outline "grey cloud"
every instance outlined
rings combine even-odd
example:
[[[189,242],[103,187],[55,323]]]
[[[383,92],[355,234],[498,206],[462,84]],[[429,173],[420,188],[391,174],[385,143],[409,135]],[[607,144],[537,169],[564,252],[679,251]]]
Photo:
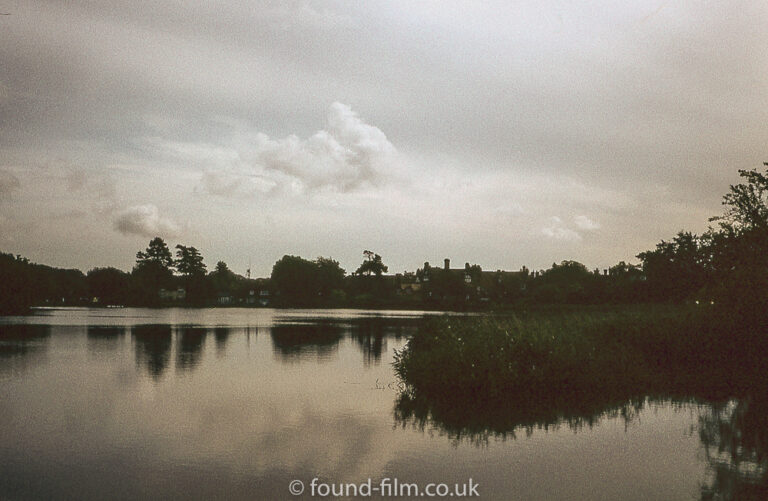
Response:
[[[118,213],[115,218],[113,224],[113,228],[117,231],[125,235],[133,234],[148,237],[160,236],[167,237],[177,237],[181,232],[181,226],[169,219],[160,216],[158,208],[151,204],[130,207]]]
[[[130,2],[41,0],[19,3],[13,15],[0,20],[0,155],[21,181],[22,190],[0,177],[4,211],[33,219],[62,207],[103,206],[103,213],[79,223],[95,232],[111,228],[96,221],[122,205],[118,195],[160,203],[181,214],[185,204],[200,204],[199,224],[211,240],[228,240],[216,218],[227,217],[244,226],[252,224],[252,199],[265,199],[264,210],[293,212],[292,226],[264,251],[280,256],[287,251],[323,252],[336,241],[321,233],[306,242],[315,206],[294,192],[341,200],[347,214],[358,214],[371,206],[367,197],[387,192],[388,199],[366,215],[404,233],[401,243],[416,262],[435,245],[420,238],[425,226],[448,245],[463,245],[481,260],[523,259],[532,262],[576,235],[584,236],[575,258],[611,261],[629,256],[680,229],[697,225],[720,211],[720,197],[737,178],[736,169],[758,167],[764,156],[768,93],[763,71],[768,61],[768,33],[763,26],[768,4],[754,0],[738,4],[689,2],[658,4],[599,1],[589,9],[578,3],[489,1],[480,3],[303,1],[224,2],[143,2],[140,9]],[[510,234],[531,236],[502,259],[506,244],[497,228],[473,239],[485,244],[475,249],[451,236],[455,224],[489,221],[496,215]],[[58,170],[42,185],[23,172],[48,158],[83,167],[86,185],[67,193]],[[323,106],[334,101],[345,103],[365,117],[364,121],[341,109],[323,126]],[[411,160],[401,172],[408,182],[393,186],[389,177],[402,158]],[[229,205],[189,196],[196,184],[198,192],[234,199]],[[329,212],[326,223],[344,233],[351,223]],[[97,173],[112,172],[120,189],[98,182]],[[20,230],[13,230],[28,250],[40,246]],[[447,178],[474,182],[473,190],[458,190]],[[568,214],[558,224],[538,218],[538,214]],[[588,230],[589,224],[570,215],[585,215],[605,231]],[[68,226],[62,223],[61,238],[50,247],[63,250]],[[416,214],[428,222],[405,229]],[[114,172],[114,165],[131,165],[131,173]],[[533,177],[536,181],[515,189],[516,183]],[[244,241],[232,252],[247,253]],[[518,216],[512,199],[526,212]],[[154,146],[141,138],[157,136]],[[50,187],[54,174],[62,186]]]
[[[67,189],[71,192],[77,191],[83,188],[87,181],[87,177],[85,171],[82,169],[73,169],[68,173],[64,177],[66,183]]]
[[[9,194],[13,191],[19,189],[21,185],[19,179],[14,174],[9,171],[5,170],[0,170],[0,195],[4,196]]]
[[[196,189],[199,192],[225,197],[248,197],[260,194],[266,194],[272,192],[278,186],[276,182],[263,176],[244,173],[240,173],[233,171],[210,171],[204,172]]]
[[[600,229],[601,225],[597,222],[584,215],[579,215],[574,217],[574,224],[580,229],[586,231],[592,231]]]

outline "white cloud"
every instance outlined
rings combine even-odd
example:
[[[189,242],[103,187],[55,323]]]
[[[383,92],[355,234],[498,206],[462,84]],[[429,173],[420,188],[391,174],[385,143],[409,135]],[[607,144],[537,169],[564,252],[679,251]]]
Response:
[[[549,225],[542,228],[541,232],[546,236],[556,240],[569,241],[573,242],[582,240],[581,235],[577,232],[565,226],[561,218],[555,216],[551,218]]]
[[[176,223],[169,219],[160,216],[158,208],[154,205],[148,204],[130,207],[117,214],[113,225],[114,229],[125,235],[132,234],[148,237],[160,236],[171,237],[178,236],[181,231],[181,227]]]
[[[573,220],[575,225],[580,229],[586,231],[593,231],[598,229],[602,226],[598,222],[594,221],[588,217],[583,215],[580,215],[573,218]]]
[[[347,105],[336,102],[330,106],[326,130],[320,130],[306,140],[293,135],[281,139],[273,139],[262,133],[257,134],[249,152],[244,152],[242,157],[258,170],[262,169],[268,174],[283,174],[301,183],[304,188],[310,190],[330,189],[347,192],[368,184],[375,185],[379,182],[382,170],[396,150],[381,130],[364,122]]]
[[[201,178],[199,184],[196,188],[197,191],[219,196],[230,197],[236,197],[241,196],[246,197],[258,194],[266,194],[271,192],[278,186],[277,182],[260,175],[238,172],[234,170],[226,171],[215,171],[211,170],[204,173]]]

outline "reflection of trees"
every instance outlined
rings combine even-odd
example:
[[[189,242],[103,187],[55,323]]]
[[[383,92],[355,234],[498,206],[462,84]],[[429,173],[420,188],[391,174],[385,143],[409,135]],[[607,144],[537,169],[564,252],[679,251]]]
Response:
[[[231,329],[224,327],[216,327],[214,330],[214,335],[215,339],[216,349],[217,356],[221,356],[225,354],[227,340],[231,332]]]
[[[724,405],[715,407],[699,418],[700,429],[699,434],[709,466],[709,479],[702,489],[701,496],[702,500],[768,500],[768,403],[765,392],[761,392],[761,398],[748,397],[732,401]]]
[[[365,365],[378,364],[386,347],[388,337],[397,340],[414,331],[420,319],[381,317],[366,317],[352,321],[350,328],[351,335],[363,353]]]
[[[125,328],[121,326],[120,327],[110,326],[88,326],[87,330],[88,350],[94,352],[98,352],[106,350],[113,350],[117,348],[119,339],[125,334]]]
[[[363,353],[365,365],[376,364],[380,362],[382,352],[386,345],[385,336],[385,323],[379,318],[373,317],[371,318],[365,318],[353,323],[351,327],[351,336],[355,341]]]
[[[0,359],[9,358],[22,358],[32,353],[37,352],[46,348],[50,337],[50,326],[42,325],[0,325]]]
[[[162,374],[169,364],[172,341],[171,327],[167,325],[146,325],[142,326],[135,326],[132,331],[135,342],[136,358],[136,362],[137,366],[145,366],[150,375],[155,379],[159,379]]]
[[[297,324],[293,325],[287,324],[274,326],[270,329],[274,352],[286,360],[294,360],[310,356],[325,357],[334,353],[338,350],[338,345],[344,334],[343,328],[337,325],[329,323],[319,323],[307,325]]]
[[[177,353],[176,367],[183,370],[189,370],[194,368],[199,363],[207,332],[206,328],[192,327],[182,327],[179,332],[179,341]]]

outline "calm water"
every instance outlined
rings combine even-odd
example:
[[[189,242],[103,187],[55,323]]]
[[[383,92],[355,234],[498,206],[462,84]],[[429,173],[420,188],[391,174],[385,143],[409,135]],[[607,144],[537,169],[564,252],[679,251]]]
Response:
[[[357,483],[388,478],[421,484],[476,482],[481,499],[701,499],[703,486],[719,485],[718,465],[734,470],[728,456],[706,439],[707,428],[734,413],[734,402],[717,409],[701,405],[648,401],[628,417],[617,411],[597,417],[593,422],[517,429],[505,434],[455,435],[433,422],[420,423],[399,417],[394,408],[398,390],[391,366],[393,350],[401,348],[423,314],[408,312],[213,309],[209,310],[71,309],[38,311],[33,317],[0,317],[0,499],[310,499],[309,495],[292,496],[287,488],[292,480],[311,481]]]

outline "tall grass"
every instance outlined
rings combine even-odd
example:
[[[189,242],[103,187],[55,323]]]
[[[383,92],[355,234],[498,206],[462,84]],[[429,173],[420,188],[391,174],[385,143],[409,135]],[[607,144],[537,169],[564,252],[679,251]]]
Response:
[[[614,399],[628,399],[650,393],[726,392],[735,385],[749,385],[749,375],[739,373],[744,366],[766,368],[766,335],[740,326],[738,320],[709,307],[676,307],[656,306],[605,310],[534,312],[503,316],[485,316],[469,318],[444,317],[427,321],[395,357],[394,367],[397,375],[407,384],[409,397],[419,396],[446,405],[495,405],[509,403],[546,407],[564,402],[587,405]]]

